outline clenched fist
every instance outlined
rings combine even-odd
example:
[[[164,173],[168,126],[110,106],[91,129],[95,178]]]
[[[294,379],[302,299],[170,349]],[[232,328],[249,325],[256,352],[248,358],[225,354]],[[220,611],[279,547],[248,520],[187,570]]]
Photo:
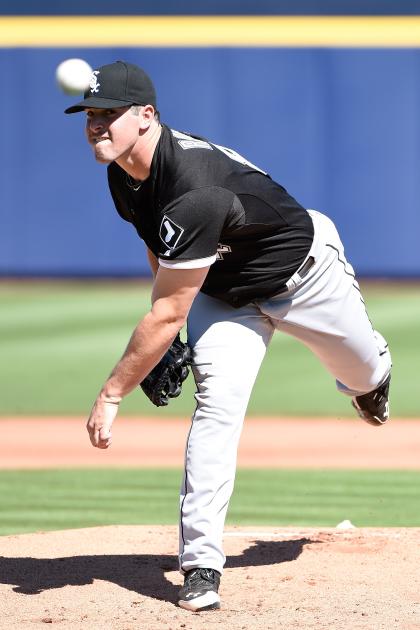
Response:
[[[118,412],[119,406],[119,400],[105,399],[98,397],[95,402],[89,417],[87,424],[87,428],[92,445],[97,448],[106,449],[111,445],[112,439],[111,428],[114,420]]]

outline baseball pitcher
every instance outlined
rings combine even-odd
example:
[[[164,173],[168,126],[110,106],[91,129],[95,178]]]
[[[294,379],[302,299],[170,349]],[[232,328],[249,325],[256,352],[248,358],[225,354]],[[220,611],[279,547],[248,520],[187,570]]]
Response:
[[[225,561],[222,545],[223,527],[235,476],[237,446],[249,398],[264,355],[275,330],[294,337],[310,348],[335,379],[338,389],[349,397],[360,418],[377,427],[389,420],[388,397],[391,363],[387,342],[371,325],[352,266],[345,257],[343,246],[333,222],[322,213],[304,208],[269,175],[234,151],[204,138],[172,129],[160,122],[153,83],[139,66],[119,61],[98,68],[82,101],[67,109],[66,113],[85,112],[87,138],[97,161],[108,165],[108,183],[118,214],[132,225],[146,245],[154,277],[151,309],[135,328],[123,354],[96,397],[87,426],[93,446],[106,449],[111,444],[111,427],[121,400],[139,384],[156,405],[166,404],[179,393],[190,368],[196,381],[196,407],[186,445],[185,470],[180,499],[180,538],[179,563],[186,580],[179,594],[179,606],[194,611],[220,608],[219,585]],[[182,343],[177,334],[187,322],[188,346]]]

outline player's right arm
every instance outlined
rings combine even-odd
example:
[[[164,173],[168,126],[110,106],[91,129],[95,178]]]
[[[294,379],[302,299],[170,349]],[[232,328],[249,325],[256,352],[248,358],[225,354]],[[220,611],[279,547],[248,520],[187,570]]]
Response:
[[[118,411],[119,402],[144,379],[167,351],[175,337],[185,323],[191,306],[204,281],[209,269],[207,268],[173,270],[160,266],[153,286],[152,299],[152,308],[137,325],[121,358],[116,365],[98,395],[87,422],[87,427],[92,445],[99,448],[107,448],[111,443],[111,428]]]

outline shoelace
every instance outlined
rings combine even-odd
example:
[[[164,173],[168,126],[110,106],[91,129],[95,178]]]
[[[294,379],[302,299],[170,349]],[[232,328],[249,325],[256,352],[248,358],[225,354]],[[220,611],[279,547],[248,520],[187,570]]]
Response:
[[[388,398],[389,390],[390,379],[389,378],[373,392],[356,397],[358,401],[359,399],[368,403],[373,402],[377,407],[387,402]]]
[[[378,388],[373,397],[373,400],[375,404],[379,407],[386,404],[388,397],[389,385],[389,381],[388,381]]]
[[[383,390],[382,392],[378,391],[373,397],[373,400],[377,406],[381,405],[385,401],[386,395],[385,397]]]
[[[197,569],[189,575],[187,581],[189,585],[196,585],[203,581],[211,583],[215,581],[214,571],[207,569]]]

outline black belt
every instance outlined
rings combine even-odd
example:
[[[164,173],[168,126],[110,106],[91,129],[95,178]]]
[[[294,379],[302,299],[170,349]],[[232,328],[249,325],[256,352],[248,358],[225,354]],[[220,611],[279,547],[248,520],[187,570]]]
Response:
[[[309,256],[307,259],[297,270],[291,277],[288,282],[297,275],[302,279],[306,276],[315,263],[315,259],[313,256]],[[276,291],[276,295],[288,291],[290,287],[286,283],[281,286],[279,290]]]
[[[314,264],[315,260],[313,256],[309,256],[305,263],[297,270],[297,272],[300,277],[301,278],[305,277]]]

